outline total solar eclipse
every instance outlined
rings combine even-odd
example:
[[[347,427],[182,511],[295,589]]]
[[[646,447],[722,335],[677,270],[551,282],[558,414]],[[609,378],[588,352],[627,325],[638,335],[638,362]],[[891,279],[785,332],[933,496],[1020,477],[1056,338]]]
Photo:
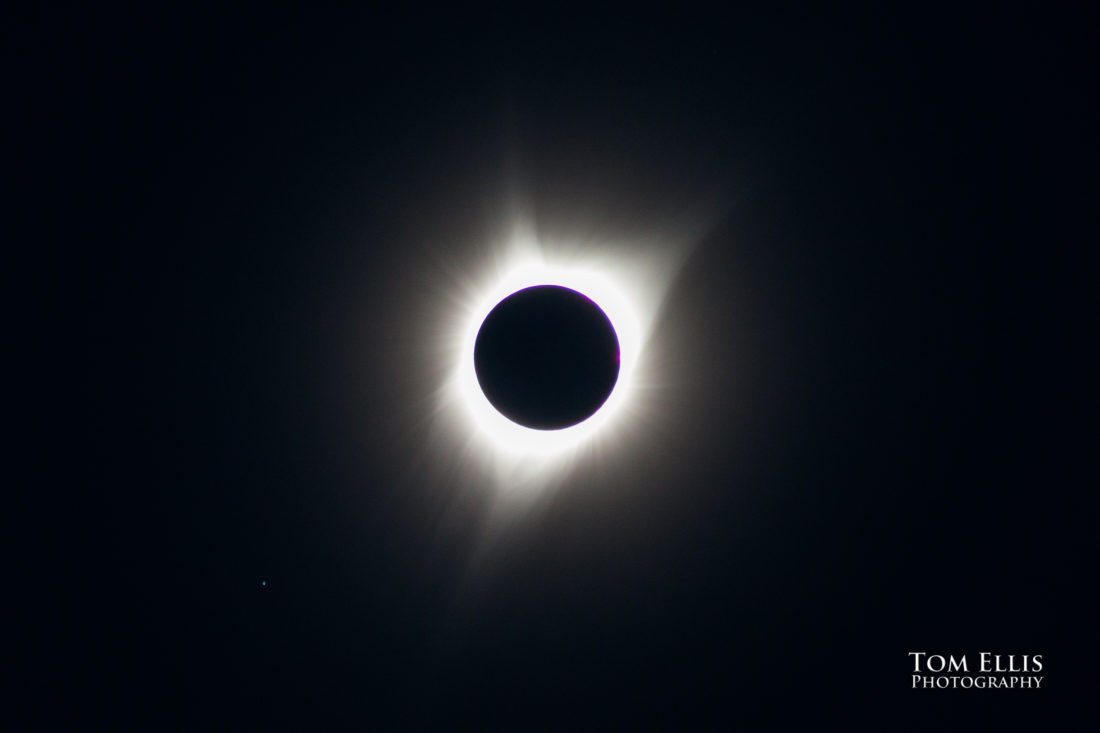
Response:
[[[610,320],[595,302],[577,291],[557,285],[540,285],[519,290],[500,301],[483,321],[475,341],[474,364],[479,385],[490,404],[509,420],[526,427],[541,430],[559,430],[582,422],[596,413],[609,397],[618,379],[620,367],[619,341]]]

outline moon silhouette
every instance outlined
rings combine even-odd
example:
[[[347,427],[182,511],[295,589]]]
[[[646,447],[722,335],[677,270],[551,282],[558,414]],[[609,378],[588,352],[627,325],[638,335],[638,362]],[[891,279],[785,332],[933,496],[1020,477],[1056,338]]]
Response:
[[[620,371],[619,341],[612,323],[598,305],[580,292],[558,285],[540,285],[519,290],[500,301],[483,321],[475,341],[474,362],[478,383],[491,405],[508,419],[522,426],[539,430],[559,430],[582,422],[597,412],[613,391]]]

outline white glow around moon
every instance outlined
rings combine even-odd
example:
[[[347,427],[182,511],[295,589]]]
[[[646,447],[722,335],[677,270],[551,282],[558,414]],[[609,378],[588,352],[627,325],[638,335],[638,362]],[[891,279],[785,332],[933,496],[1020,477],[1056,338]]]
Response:
[[[457,446],[464,469],[486,471],[492,483],[505,495],[529,497],[561,478],[589,454],[606,456],[624,442],[646,415],[646,392],[667,379],[647,359],[647,348],[664,295],[679,268],[685,248],[675,243],[633,243],[629,244],[544,241],[526,229],[510,236],[476,265],[476,272],[464,271],[444,319],[446,373],[437,410],[442,441]],[[616,332],[620,348],[620,374],[611,395],[595,414],[578,424],[559,430],[535,430],[510,421],[489,404],[477,380],[473,359],[475,339],[486,316],[504,298],[521,289],[538,285],[561,285],[586,295],[604,311]]]
[[[623,403],[629,399],[632,373],[638,359],[642,337],[636,306],[612,279],[597,271],[579,266],[570,267],[531,260],[518,264],[486,289],[484,298],[472,308],[457,361],[454,385],[472,422],[489,443],[501,451],[510,453],[547,455],[575,446],[612,424]],[[617,382],[607,400],[592,416],[573,426],[555,430],[537,430],[520,425],[506,418],[489,403],[476,378],[473,355],[476,337],[485,318],[502,299],[522,289],[539,285],[558,285],[577,291],[595,302],[609,318],[619,340],[620,366]]]

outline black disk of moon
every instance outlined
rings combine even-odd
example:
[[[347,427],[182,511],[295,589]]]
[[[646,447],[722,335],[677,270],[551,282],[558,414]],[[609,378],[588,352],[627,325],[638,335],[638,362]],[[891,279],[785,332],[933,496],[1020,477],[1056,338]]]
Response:
[[[527,427],[542,430],[557,430],[580,423],[595,413],[609,397],[618,378],[620,365],[618,339],[610,320],[594,302],[579,292],[561,286],[541,285],[517,291],[497,304],[481,325],[474,347],[474,365],[480,387],[492,406],[511,421]]]

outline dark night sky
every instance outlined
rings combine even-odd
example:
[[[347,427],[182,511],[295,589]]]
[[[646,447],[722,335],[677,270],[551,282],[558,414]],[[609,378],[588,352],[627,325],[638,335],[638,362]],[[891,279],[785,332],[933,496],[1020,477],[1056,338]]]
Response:
[[[17,554],[28,614],[18,640],[30,651],[17,689],[42,724],[54,716],[117,728],[275,727],[376,730],[771,729],[841,722],[837,729],[1070,730],[1094,709],[1095,605],[1087,600],[1095,571],[1094,486],[1078,474],[1087,449],[1081,358],[1095,326],[1084,326],[1083,207],[1095,204],[1091,59],[1096,21],[1054,12],[937,13],[932,10],[629,17],[614,13],[519,17],[421,11],[416,18],[304,11],[112,13],[33,7],[4,25],[17,238],[35,261],[35,307],[21,317],[43,362],[46,450],[34,487],[44,524]],[[634,427],[634,455],[582,463],[538,512],[518,521],[469,583],[484,507],[446,497],[479,476],[450,477],[423,448],[438,365],[424,362],[440,300],[434,273],[470,259],[508,213],[518,189],[541,231],[566,233],[592,222],[625,236],[715,210],[664,303],[652,350],[678,377],[653,397],[653,422]],[[1034,692],[911,691],[909,652],[1043,654],[1048,688]]]

